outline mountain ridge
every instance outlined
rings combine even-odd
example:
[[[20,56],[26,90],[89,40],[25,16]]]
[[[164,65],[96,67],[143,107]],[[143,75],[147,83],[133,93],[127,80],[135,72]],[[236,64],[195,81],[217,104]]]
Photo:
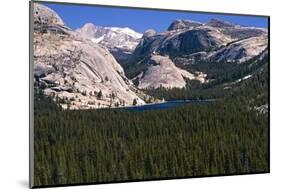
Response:
[[[34,72],[36,87],[41,87],[46,94],[61,102],[63,108],[79,109],[88,108],[101,108],[127,106],[134,104],[145,104],[144,99],[150,98],[144,91],[148,89],[164,88],[171,89],[183,89],[194,83],[201,86],[217,79],[210,77],[208,71],[194,70],[189,65],[212,62],[228,62],[232,64],[242,64],[256,57],[265,57],[268,46],[268,34],[266,29],[242,26],[216,19],[212,19],[206,23],[202,23],[190,20],[184,20],[178,19],[172,22],[165,32],[158,33],[153,29],[148,29],[143,35],[129,28],[95,26],[93,23],[87,23],[81,28],[74,31],[67,27],[57,13],[43,5],[36,4],[34,14]]]
[[[145,32],[134,52],[130,58],[130,66],[128,66],[128,70],[124,69],[128,73],[134,73],[129,75],[129,78],[133,78],[139,74],[137,71],[131,72],[130,69],[137,70],[135,67],[141,67],[141,70],[152,68],[149,65],[145,66],[143,60],[153,55],[165,56],[169,56],[172,62],[177,65],[180,64],[195,64],[199,62],[219,62],[221,61],[242,63],[262,53],[268,47],[268,38],[267,30],[262,28],[246,27],[216,19],[212,19],[205,23],[196,22],[189,20],[181,20],[179,19],[172,22],[166,31],[160,33],[156,33],[155,30],[151,29]],[[206,79],[200,80],[203,81],[208,81]],[[207,76],[204,72],[201,74]]]

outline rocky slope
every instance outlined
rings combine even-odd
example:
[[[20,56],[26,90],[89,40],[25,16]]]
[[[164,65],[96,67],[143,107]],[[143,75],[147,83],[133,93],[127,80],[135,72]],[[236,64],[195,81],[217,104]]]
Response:
[[[153,88],[157,88],[161,87],[168,88],[184,88],[186,84],[186,79],[192,80],[196,79],[201,81],[204,82],[204,76],[199,74],[195,75],[179,68],[174,65],[174,64],[168,56],[153,55],[146,60],[146,64],[148,65],[148,69],[140,74],[133,80],[137,80],[138,86],[140,88],[147,88],[145,89]]]
[[[137,101],[137,104],[144,104],[144,101],[136,95],[137,91],[130,80],[127,79],[122,68],[108,50],[100,45],[82,37],[79,33],[73,31],[66,27],[62,20],[54,11],[43,5],[34,3],[34,66],[35,86],[43,89],[44,93],[53,97],[61,104],[63,108],[79,109],[84,108],[97,108],[123,106],[132,105],[133,101]]]
[[[157,33],[152,29],[145,32],[134,52],[131,57],[130,62],[129,73],[134,70],[133,74],[130,74],[130,77],[135,77],[140,74],[144,75],[140,78],[138,83],[142,83],[146,73],[152,73],[150,64],[145,63],[147,58],[156,55],[170,57],[170,62],[173,64],[194,64],[198,62],[218,62],[222,61],[242,63],[260,54],[266,50],[268,45],[268,38],[267,30],[263,28],[245,27],[222,21],[220,20],[212,19],[206,23],[201,23],[188,20],[176,20],[169,26],[167,31],[161,33]],[[203,78],[205,74],[201,72],[201,77],[193,77],[193,79],[197,79],[202,82],[208,81]],[[151,84],[145,84],[148,86],[159,86],[156,80],[151,80]],[[175,83],[183,81],[175,79]],[[159,66],[158,69],[165,69]],[[169,87],[173,87],[173,85],[168,85]],[[150,82],[146,80],[145,83]],[[178,87],[176,84],[174,87]],[[146,72],[142,71],[147,70]]]
[[[109,50],[114,56],[118,61],[120,63],[122,63],[127,60],[138,44],[142,36],[143,35],[129,28],[109,27],[95,26],[95,25],[91,23],[87,23],[82,27],[76,30],[79,33],[84,37],[91,39],[94,42],[103,45],[109,49]]]
[[[207,59],[209,60],[218,61],[237,62],[241,63],[246,61],[262,53],[268,46],[268,42],[267,44],[268,39],[266,35],[262,35],[257,37],[252,37],[240,40],[236,42],[232,43],[227,46],[208,54]]]

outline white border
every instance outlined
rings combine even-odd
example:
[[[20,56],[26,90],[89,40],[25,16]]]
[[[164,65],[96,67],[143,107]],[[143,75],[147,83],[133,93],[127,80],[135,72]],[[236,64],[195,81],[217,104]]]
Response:
[[[1,5],[0,17],[1,19],[0,39],[1,43],[0,80],[1,81],[0,100],[1,113],[0,120],[0,188],[28,188],[28,163],[29,159],[28,152],[28,131],[29,83],[29,69],[28,38],[29,34],[28,23],[28,0],[18,0],[16,1],[3,1]],[[279,98],[281,93],[280,80],[281,63],[280,58],[281,43],[280,39],[281,33],[281,26],[280,22],[281,16],[279,1],[273,0],[176,0],[170,1],[156,0],[68,0],[68,2],[131,6],[138,7],[146,7],[166,9],[195,10],[201,11],[222,12],[254,14],[267,15],[271,15],[271,174],[257,175],[220,177],[162,181],[141,182],[120,184],[115,184],[97,185],[76,187],[74,188],[119,189],[126,189],[133,188],[137,189],[150,188],[204,188],[226,188],[230,189],[245,188],[278,188],[280,185],[281,171],[281,149],[280,151],[281,138],[280,111],[281,104]]]

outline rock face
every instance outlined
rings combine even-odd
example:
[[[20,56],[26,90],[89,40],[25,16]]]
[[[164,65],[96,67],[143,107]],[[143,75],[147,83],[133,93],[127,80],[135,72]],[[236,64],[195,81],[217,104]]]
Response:
[[[168,28],[169,31],[173,30],[188,29],[192,29],[199,26],[202,26],[203,24],[199,22],[195,22],[190,20],[182,20],[178,19],[180,20],[176,20],[173,22],[172,23]]]
[[[79,33],[84,37],[91,39],[94,42],[102,45],[108,48],[109,50],[120,63],[128,59],[128,58],[134,50],[135,48],[138,44],[142,36],[143,35],[129,28],[108,27],[96,26],[95,25],[91,23],[87,23],[82,27],[76,30]]]
[[[148,64],[148,69],[144,72],[143,72],[134,79],[138,79],[139,84],[138,85],[139,88],[157,88],[161,87],[168,88],[181,88],[185,87],[186,83],[185,79],[198,79],[199,81],[199,77],[192,74],[175,66],[174,64],[168,56],[152,55],[151,58],[150,56],[146,62],[147,66]]]
[[[131,105],[136,98],[137,104],[144,104],[144,101],[136,95],[136,90],[131,81],[127,79],[121,66],[117,63],[115,59],[107,49],[91,41],[80,36],[80,34],[71,30],[65,26],[62,20],[55,12],[43,5],[34,3],[34,66],[35,86],[42,88],[45,94],[53,96],[64,108],[78,109],[87,108],[98,108],[124,106]]]
[[[268,104],[263,104],[265,105],[262,105],[258,107],[254,107],[254,108],[257,112],[261,114],[265,114],[268,113]]]
[[[252,37],[237,41],[223,48],[216,51],[213,52],[215,53],[210,53],[208,59],[217,61],[238,62],[244,62],[260,54],[267,49],[268,44],[268,40],[266,36],[262,35],[263,36],[256,37]]]

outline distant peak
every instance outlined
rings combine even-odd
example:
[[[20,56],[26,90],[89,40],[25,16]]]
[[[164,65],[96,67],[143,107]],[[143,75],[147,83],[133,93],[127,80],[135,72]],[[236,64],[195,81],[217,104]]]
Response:
[[[178,19],[174,21],[177,22],[189,23],[202,25],[202,23],[197,21],[186,19],[182,20],[184,19]]]
[[[103,33],[107,33],[111,32],[122,33],[130,36],[134,38],[141,38],[142,36],[142,34],[137,32],[132,29],[128,27],[111,27],[97,26],[92,23],[87,23],[82,26],[82,27],[77,29],[77,31],[81,31],[82,30],[90,32],[95,32],[99,33],[96,35],[100,36],[102,32]]]
[[[153,29],[148,29],[148,31],[147,29],[143,35],[143,37],[150,37],[155,35],[156,33],[157,32]]]
[[[104,29],[106,29],[110,30],[114,32],[121,33],[128,35],[134,38],[141,38],[142,36],[142,34],[137,32],[134,30],[128,27],[104,27]]]
[[[235,24],[225,21],[217,19],[210,19],[207,23],[206,25],[208,26],[217,27],[234,27],[235,25]]]
[[[83,25],[83,28],[95,28],[96,26],[92,23],[87,23]]]
[[[197,27],[203,25],[202,23],[190,20],[184,20],[178,19],[174,21],[173,21],[169,27],[168,28],[169,31],[173,30],[184,29],[189,29],[193,27]]]

